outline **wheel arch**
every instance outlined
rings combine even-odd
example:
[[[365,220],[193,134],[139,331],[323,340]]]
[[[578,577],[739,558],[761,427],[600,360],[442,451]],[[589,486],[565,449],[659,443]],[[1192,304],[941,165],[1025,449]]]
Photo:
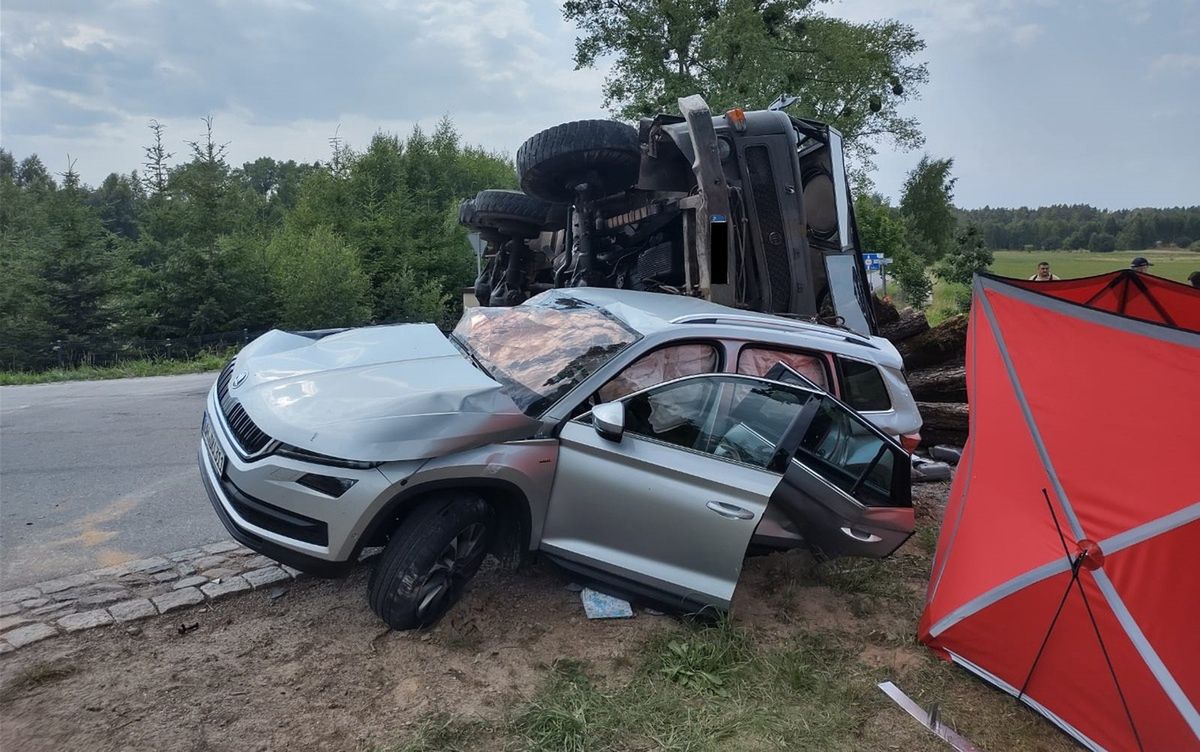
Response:
[[[424,501],[438,494],[449,491],[468,491],[476,493],[492,506],[496,513],[498,524],[489,552],[496,556],[506,568],[514,569],[524,563],[529,555],[532,530],[531,505],[524,491],[516,484],[508,480],[481,478],[454,478],[428,481],[402,490],[383,505],[363,531],[354,558],[365,548],[385,545],[391,533]]]

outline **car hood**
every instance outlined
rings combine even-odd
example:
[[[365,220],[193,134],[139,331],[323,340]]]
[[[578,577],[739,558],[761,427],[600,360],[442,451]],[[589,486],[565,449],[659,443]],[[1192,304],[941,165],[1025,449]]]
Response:
[[[475,366],[432,324],[410,324],[353,329],[319,338],[275,330],[258,338],[237,355],[228,393],[239,401],[255,424],[270,437],[300,449],[343,459],[371,462],[422,459],[488,443],[530,436],[538,423],[523,413],[495,381]]]

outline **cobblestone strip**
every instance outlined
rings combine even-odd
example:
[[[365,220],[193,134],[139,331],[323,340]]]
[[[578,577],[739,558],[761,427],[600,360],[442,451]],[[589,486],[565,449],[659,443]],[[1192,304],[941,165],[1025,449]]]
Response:
[[[229,540],[134,561],[0,592],[0,656],[28,645],[62,634],[152,617],[254,589],[258,589],[300,577],[300,571],[273,561]]]

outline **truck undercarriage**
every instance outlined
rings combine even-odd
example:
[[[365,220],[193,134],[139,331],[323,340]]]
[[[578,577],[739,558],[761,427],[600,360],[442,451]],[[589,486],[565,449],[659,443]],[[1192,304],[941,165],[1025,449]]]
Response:
[[[792,117],[778,110],[732,111],[714,116],[701,97],[680,98],[680,115],[663,114],[642,120],[637,128],[614,121],[594,120],[565,123],[532,136],[518,151],[516,163],[522,192],[486,190],[461,205],[459,222],[481,235],[486,265],[475,283],[475,296],[482,305],[513,306],[546,289],[577,286],[615,287],[697,296],[733,307],[816,320],[871,335],[876,327],[846,179],[841,134],[824,123]]]

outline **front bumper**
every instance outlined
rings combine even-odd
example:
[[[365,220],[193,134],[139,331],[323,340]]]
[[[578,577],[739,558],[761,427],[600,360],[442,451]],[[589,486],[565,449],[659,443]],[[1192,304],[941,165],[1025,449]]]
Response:
[[[399,489],[398,481],[422,463],[389,463],[388,468],[391,479],[377,468],[358,469],[335,467],[273,455],[249,458],[242,456],[219,410],[214,391],[209,394],[207,416],[225,457],[224,471],[216,467],[201,437],[198,452],[200,471],[207,494],[219,518],[236,540],[281,562],[309,571],[332,569],[354,558],[360,546],[360,539],[377,512]],[[297,483],[306,474],[340,477],[356,481],[345,493],[335,498]]]

